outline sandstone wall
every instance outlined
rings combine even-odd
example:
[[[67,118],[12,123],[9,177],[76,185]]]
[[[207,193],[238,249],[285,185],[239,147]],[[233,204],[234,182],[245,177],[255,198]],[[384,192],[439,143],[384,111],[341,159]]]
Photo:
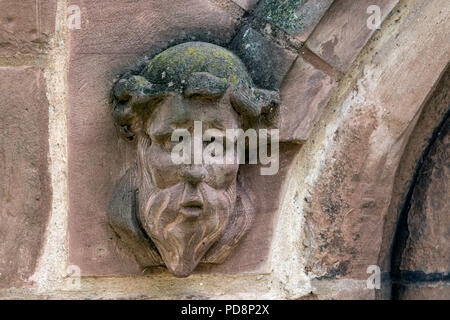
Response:
[[[87,0],[0,0],[0,298],[142,299],[383,299],[446,298],[450,297],[448,151],[449,76],[450,46],[450,6],[447,0],[308,0],[166,0],[101,1]],[[119,139],[110,115],[109,94],[114,79],[141,60],[177,43],[196,40],[216,43],[238,51],[260,87],[279,89],[282,97],[280,129],[282,144],[282,171],[271,180],[253,179],[255,170],[244,171],[253,187],[260,190],[256,196],[261,219],[225,267],[198,272],[186,279],[175,278],[164,270],[151,274],[144,273],[128,258],[116,250],[105,214],[115,181],[132,165],[134,148]],[[366,11],[372,5],[379,7],[380,29],[370,28],[373,11]],[[367,285],[372,272],[380,270],[381,288]]]

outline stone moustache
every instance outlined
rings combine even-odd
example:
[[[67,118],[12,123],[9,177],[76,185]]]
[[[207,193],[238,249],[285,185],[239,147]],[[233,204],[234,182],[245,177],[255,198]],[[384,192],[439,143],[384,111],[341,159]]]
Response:
[[[280,97],[278,92],[256,88],[245,66],[237,56],[222,47],[202,42],[188,42],[167,49],[142,66],[139,71],[125,75],[114,84],[112,97],[113,117],[122,136],[127,140],[137,142],[137,162],[119,181],[110,204],[109,221],[119,240],[132,253],[142,268],[165,265],[171,273],[178,277],[188,277],[200,263],[211,264],[222,264],[251,227],[255,212],[249,197],[239,181],[239,161],[228,164],[174,164],[171,160],[171,152],[175,144],[171,139],[174,130],[193,130],[195,121],[202,121],[203,130],[214,129],[225,133],[225,129],[273,128],[277,120]]]

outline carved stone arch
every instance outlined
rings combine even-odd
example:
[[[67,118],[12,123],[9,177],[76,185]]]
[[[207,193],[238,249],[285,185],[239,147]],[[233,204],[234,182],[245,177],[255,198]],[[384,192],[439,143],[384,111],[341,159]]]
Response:
[[[448,230],[450,223],[448,204],[450,193],[448,184],[449,178],[449,154],[450,78],[450,68],[447,68],[435,89],[426,103],[405,149],[395,181],[393,195],[385,225],[383,247],[380,254],[380,263],[386,271],[390,269],[390,274],[385,277],[385,290],[380,294],[379,298],[408,299],[433,299],[449,297],[450,292],[445,283],[449,281],[450,264],[448,240]],[[390,292],[389,279],[392,284],[392,292]]]

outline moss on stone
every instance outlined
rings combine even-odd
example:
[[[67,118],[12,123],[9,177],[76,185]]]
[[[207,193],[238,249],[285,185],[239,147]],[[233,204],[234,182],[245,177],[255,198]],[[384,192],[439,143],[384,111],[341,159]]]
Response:
[[[256,14],[261,17],[272,23],[278,27],[290,33],[294,33],[301,28],[303,24],[302,20],[296,13],[303,4],[307,2],[307,0],[264,0],[260,5],[257,10]]]
[[[236,85],[240,80],[250,85],[253,83],[245,67],[238,57],[229,51],[221,47],[211,44],[200,42],[188,42],[168,49],[155,57],[151,62],[143,71],[141,75],[147,79],[150,83],[169,86],[175,88],[180,88],[189,78],[194,73],[208,73],[232,85]]]

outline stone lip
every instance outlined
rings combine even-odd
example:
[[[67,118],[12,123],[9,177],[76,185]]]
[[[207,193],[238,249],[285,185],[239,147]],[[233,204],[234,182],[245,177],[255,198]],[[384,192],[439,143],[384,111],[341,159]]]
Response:
[[[111,116],[110,93],[112,85],[119,75],[137,64],[145,55],[153,56],[167,48],[184,41],[213,41],[217,44],[227,44],[234,36],[239,16],[230,14],[225,10],[215,5],[205,5],[205,0],[178,0],[170,1],[150,0],[125,2],[120,0],[104,1],[83,0],[69,2],[78,5],[81,9],[81,29],[69,31],[68,94],[68,169],[69,207],[68,230],[69,263],[80,266],[82,274],[88,275],[143,274],[135,259],[124,250],[119,250],[114,241],[114,233],[108,225],[108,207],[115,185],[135,160],[131,155],[136,153],[136,146],[120,139]]]

